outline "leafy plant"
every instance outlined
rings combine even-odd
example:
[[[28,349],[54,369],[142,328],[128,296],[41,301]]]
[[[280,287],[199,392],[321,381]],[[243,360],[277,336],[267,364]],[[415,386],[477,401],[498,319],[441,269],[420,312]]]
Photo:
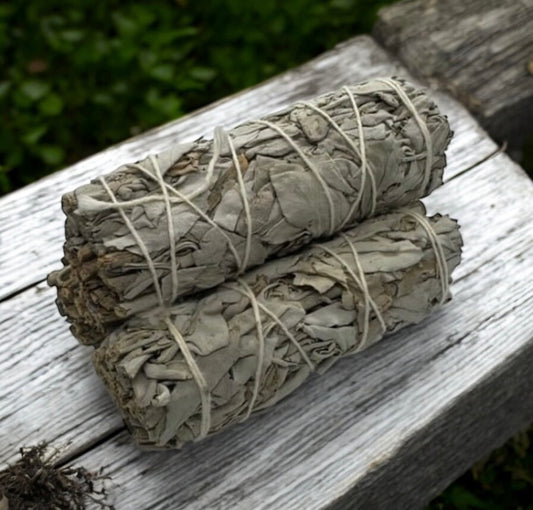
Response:
[[[153,0],[149,2],[109,0],[105,1],[34,0],[30,2],[9,2],[0,5],[0,64],[4,74],[0,78],[0,191],[5,193],[130,136],[165,122],[298,64],[356,33],[369,30],[378,7],[393,0],[290,0],[265,0],[258,2],[239,0],[215,0],[208,2]]]
[[[520,433],[510,440],[502,447],[492,452],[490,456],[479,462],[467,473],[455,482],[430,504],[427,510],[533,510],[533,454],[532,450],[533,442],[533,427]]]

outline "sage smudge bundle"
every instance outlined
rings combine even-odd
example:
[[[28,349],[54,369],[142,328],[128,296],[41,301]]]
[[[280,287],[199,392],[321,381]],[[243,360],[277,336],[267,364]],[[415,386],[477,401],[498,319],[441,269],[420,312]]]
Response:
[[[270,258],[284,256],[315,240],[346,229],[366,218],[405,205],[429,193],[442,182],[446,147],[452,134],[447,121],[426,93],[400,80],[381,79],[345,88],[296,105],[258,121],[248,122],[226,132],[215,129],[214,140],[200,139],[190,144],[178,145],[138,163],[127,165],[63,196],[63,209],[67,216],[64,268],[49,275],[49,283],[58,287],[58,307],[72,324],[72,332],[82,343],[98,345],[110,332],[129,317],[164,303],[169,306],[182,296],[208,289],[263,263]]]
[[[456,222],[445,216],[426,218],[422,204],[415,205],[370,219],[322,244],[314,244],[296,254],[273,260],[194,299],[187,299],[169,308],[156,308],[136,315],[110,334],[95,351],[93,358],[95,367],[117,404],[137,443],[146,447],[175,448],[186,442],[199,439],[245,419],[252,413],[269,407],[295,390],[315,370],[322,373],[341,357],[358,352],[380,340],[384,335],[419,322],[447,299],[450,274],[460,261],[462,240]]]

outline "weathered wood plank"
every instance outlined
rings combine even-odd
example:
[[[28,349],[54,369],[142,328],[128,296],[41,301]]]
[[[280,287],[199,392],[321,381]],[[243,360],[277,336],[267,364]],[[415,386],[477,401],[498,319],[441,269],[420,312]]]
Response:
[[[499,141],[507,140],[512,148],[520,148],[526,136],[533,134],[532,120],[533,112],[533,0],[406,0],[381,9],[379,19],[374,28],[374,35],[384,46],[398,56],[412,73],[449,91],[467,106],[492,136]]]
[[[500,446],[511,434],[524,426],[524,405],[533,408],[532,385],[528,366],[521,358],[533,360],[533,343],[518,354],[503,361],[501,369],[491,373],[470,391],[462,395],[437,418],[411,435],[390,460],[364,476],[358,486],[386,487],[386,490],[352,490],[332,505],[336,509],[373,508],[398,508],[415,509],[428,501],[428,494],[436,495],[446,488],[449,482],[450,471],[459,474],[471,467],[472,459],[479,458],[479,451],[487,451],[487,445]],[[477,424],[478,420],[491,425],[481,431]],[[431,462],[423,468],[426,459],[444,459],[440,462]],[[492,405],[487,408],[480,406],[480,402],[492,401]],[[523,314],[518,319],[528,319]],[[509,317],[509,321],[514,321],[515,317]],[[470,409],[477,409],[474,414]],[[399,500],[402,506],[396,505]]]
[[[253,89],[238,94],[188,116],[120,144],[40,181],[0,199],[0,271],[0,300],[44,279],[51,270],[59,267],[64,237],[64,218],[60,206],[61,195],[103,173],[111,171],[124,162],[140,159],[150,152],[160,151],[173,143],[188,141],[202,135],[211,136],[215,125],[230,126],[275,110],[293,102],[331,90],[348,83],[353,83],[373,77],[398,74],[406,77],[406,71],[392,60],[367,37],[359,37],[341,45],[310,63],[290,71]],[[485,138],[483,132],[471,119],[464,121],[465,115],[455,108],[454,128],[458,135],[454,141],[457,150],[450,150],[450,168],[459,170],[475,162],[480,154],[467,150],[459,150],[457,144],[485,144],[488,153],[492,148]],[[437,98],[444,112],[453,109],[450,99],[442,95]],[[469,130],[469,138],[463,139],[459,134]]]
[[[300,508],[326,508],[336,501],[341,508],[358,496],[356,508],[372,507],[380,480],[390,484],[396,508],[416,508],[475,459],[533,418],[533,391],[531,365],[533,297],[532,231],[533,197],[532,183],[503,154],[461,175],[462,168],[485,157],[495,147],[460,105],[438,97],[458,134],[450,149],[449,181],[426,201],[431,212],[448,212],[460,220],[465,241],[464,262],[455,275],[454,300],[430,319],[351,359],[344,360],[324,376],[314,378],[290,398],[263,415],[222,434],[178,452],[151,454],[139,452],[122,432],[78,459],[89,467],[106,466],[119,485],[117,508]],[[34,442],[44,438],[60,442],[72,440],[67,456],[84,450],[120,428],[120,420],[88,364],[89,350],[77,346],[53,307],[54,292],[40,284],[0,304],[0,334],[5,349],[0,354],[1,387],[0,392],[0,458],[6,461],[22,442]],[[323,78],[324,89],[337,86],[337,74],[355,81],[373,75],[399,71],[368,38],[358,38],[335,50],[329,62],[327,55],[303,68],[311,81],[317,77],[313,65],[329,75]],[[427,476],[413,476],[409,451],[427,452],[436,442],[442,446],[438,456],[428,458]],[[254,103],[259,104],[266,89],[272,97],[287,94],[294,84],[281,78],[271,89],[257,88]],[[508,410],[507,420],[492,423],[501,405]],[[521,390],[523,406],[516,406],[511,395]],[[43,211],[34,220],[38,225],[46,215]],[[302,91],[306,79],[300,76]],[[247,102],[234,107],[247,108]]]
[[[79,347],[62,321],[58,319],[54,302],[55,292],[44,284],[40,284],[7,301],[0,303],[0,336],[4,347],[0,352],[0,458],[4,462],[16,454],[20,445],[35,443],[42,439],[61,442],[73,440],[73,448],[96,441],[101,437],[122,426],[122,422],[105,390],[95,376],[90,363],[90,351]]]

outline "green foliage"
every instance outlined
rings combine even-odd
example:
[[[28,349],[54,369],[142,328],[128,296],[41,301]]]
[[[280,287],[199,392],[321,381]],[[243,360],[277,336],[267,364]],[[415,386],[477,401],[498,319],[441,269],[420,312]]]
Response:
[[[394,0],[265,0],[254,2],[244,0],[180,1],[163,0],[141,1],[34,0],[30,2],[7,2],[0,5],[0,126],[0,193],[16,188],[121,140],[172,119],[305,61],[352,35],[370,29],[379,6]]]
[[[533,510],[533,427],[514,437],[501,448],[496,450],[486,459],[480,462],[447,489],[435,500],[431,503],[427,510]]]

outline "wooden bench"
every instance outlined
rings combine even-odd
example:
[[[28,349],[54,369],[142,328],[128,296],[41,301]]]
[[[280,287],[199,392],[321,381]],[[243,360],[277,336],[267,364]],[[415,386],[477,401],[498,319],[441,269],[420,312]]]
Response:
[[[59,266],[63,236],[60,194],[120,165],[176,143],[211,134],[215,125],[229,126],[336,87],[376,76],[409,74],[368,36],[353,38],[305,65],[171,123],[120,144],[1,199],[0,204],[0,335],[2,347],[0,354],[0,460],[14,460],[18,447],[45,439],[66,447],[61,460],[96,469],[102,466],[115,483],[116,509],[230,509],[419,508],[477,460],[533,420],[533,289],[533,185],[521,169],[503,153],[487,159],[497,148],[464,107],[443,92],[434,94],[442,110],[447,113],[456,135],[449,148],[445,184],[425,201],[430,213],[447,212],[460,221],[465,242],[463,262],[454,275],[453,300],[421,324],[401,332],[357,356],[343,361],[325,375],[312,378],[305,386],[269,411],[219,435],[180,450],[155,453],[142,452],[132,444],[118,414],[89,363],[91,349],[78,345],[54,306],[55,292],[43,283],[48,272]]]
[[[405,0],[381,9],[373,33],[375,38],[402,61],[417,76],[426,80],[435,86],[448,91],[463,103],[495,140],[506,141],[513,153],[519,153],[525,140],[533,136],[533,4],[532,0]]]

